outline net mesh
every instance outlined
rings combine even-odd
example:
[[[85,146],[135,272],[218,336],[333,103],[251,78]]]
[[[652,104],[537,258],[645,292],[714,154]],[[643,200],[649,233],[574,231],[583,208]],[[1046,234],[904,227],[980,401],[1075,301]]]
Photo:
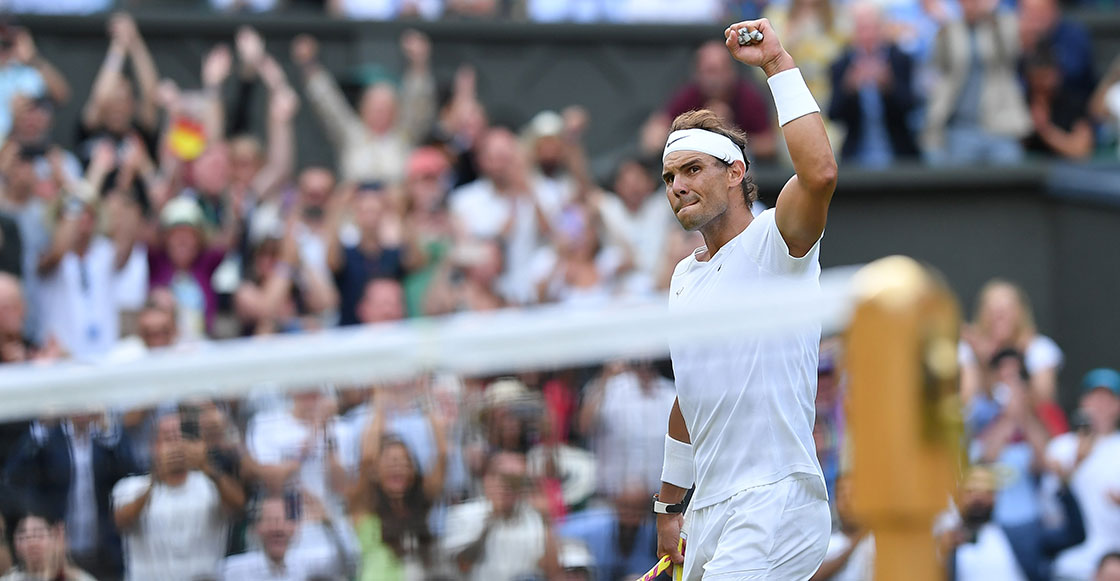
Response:
[[[0,367],[0,418],[32,417],[106,406],[145,405],[192,395],[239,396],[263,384],[282,390],[317,385],[406,380],[434,371],[475,377],[597,364],[619,359],[668,357],[668,339],[718,339],[722,336],[767,336],[790,326],[811,323],[822,324],[826,333],[839,331],[850,316],[852,268],[835,268],[822,274],[820,292],[775,282],[743,289],[743,295],[671,312],[661,303],[614,304],[594,309],[543,308],[467,314],[401,323],[325,330],[317,333],[187,344],[154,351],[130,350],[97,364],[11,365]]]
[[[792,326],[821,325],[826,334],[844,329],[852,304],[851,268],[823,273],[819,290],[772,283],[694,308],[670,311],[662,304],[617,304],[594,310],[547,309],[466,315],[287,336],[180,345],[149,352],[138,350],[98,364],[17,365],[0,368],[0,414],[17,438],[6,439],[4,509],[8,518],[45,503],[67,527],[69,558],[112,579],[126,568],[154,571],[172,561],[197,568],[199,578],[215,578],[244,552],[267,546],[279,534],[263,525],[271,515],[296,524],[287,550],[292,559],[330,579],[462,579],[465,554],[475,561],[466,569],[500,578],[544,578],[563,569],[572,572],[610,571],[610,578],[637,577],[657,561],[650,539],[649,495],[659,484],[665,427],[674,396],[668,340],[703,343],[730,335],[766,338]],[[181,498],[153,492],[138,522],[113,527],[125,550],[104,547],[104,539],[66,508],[68,502],[88,502],[115,512],[138,501],[154,478],[166,484],[187,473]],[[77,441],[92,442],[93,487],[85,500],[59,495],[50,485],[51,455]],[[495,524],[490,549],[472,553],[488,513],[507,499],[517,514],[541,515]],[[628,552],[595,541],[626,515],[637,515]],[[217,520],[199,517],[211,506],[226,506]],[[240,491],[240,498],[228,499],[222,483]],[[174,553],[181,546],[193,546],[190,559]]]

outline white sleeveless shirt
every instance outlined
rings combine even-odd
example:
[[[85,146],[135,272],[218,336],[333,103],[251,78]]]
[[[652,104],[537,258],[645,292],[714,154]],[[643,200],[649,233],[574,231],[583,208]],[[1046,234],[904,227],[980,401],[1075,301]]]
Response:
[[[706,344],[670,342],[678,399],[693,445],[696,473],[696,490],[690,506],[695,509],[716,504],[745,489],[772,483],[792,474],[816,474],[823,481],[812,434],[814,421],[820,325],[791,327],[787,333],[759,338],[747,336],[716,340]],[[706,249],[702,247],[677,265],[670,284],[670,310],[728,297],[743,289],[743,301],[766,301],[768,297],[747,295],[751,284],[766,278],[819,289],[819,240],[803,258],[792,258],[775,222],[775,212],[772,208],[756,216],[748,227],[703,263],[695,257]],[[748,329],[752,321],[743,320],[743,329]]]

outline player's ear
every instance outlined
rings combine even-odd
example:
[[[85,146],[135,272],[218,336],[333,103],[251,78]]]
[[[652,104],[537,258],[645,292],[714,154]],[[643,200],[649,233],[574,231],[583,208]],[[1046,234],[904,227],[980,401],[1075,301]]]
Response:
[[[728,187],[735,187],[740,185],[745,177],[746,171],[745,163],[735,159],[728,168]]]

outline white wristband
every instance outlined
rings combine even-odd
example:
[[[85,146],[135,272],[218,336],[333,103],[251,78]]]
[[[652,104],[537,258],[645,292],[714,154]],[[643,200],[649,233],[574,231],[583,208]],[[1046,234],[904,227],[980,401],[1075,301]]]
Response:
[[[666,434],[663,467],[661,481],[687,490],[694,485],[695,472],[692,445],[674,439]]]
[[[799,69],[795,68],[780,72],[768,78],[767,82],[770,87],[776,107],[779,125],[783,126],[791,121],[806,115],[820,112],[820,108],[808,88]]]

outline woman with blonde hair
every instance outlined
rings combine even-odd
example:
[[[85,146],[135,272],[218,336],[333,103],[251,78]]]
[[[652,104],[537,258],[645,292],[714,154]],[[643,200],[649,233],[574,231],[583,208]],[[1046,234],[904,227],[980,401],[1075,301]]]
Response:
[[[1021,287],[1007,280],[993,278],[983,286],[979,294],[973,322],[963,327],[960,348],[961,378],[961,397],[966,404],[982,393],[999,398],[998,394],[989,393],[996,378],[990,364],[994,356],[1005,350],[1012,349],[1022,354],[1034,400],[1040,403],[1054,402],[1057,395],[1057,374],[1064,358],[1061,348],[1050,338],[1037,332],[1028,296]]]
[[[835,0],[789,0],[788,4],[773,4],[764,11],[764,16],[769,19],[781,38],[783,45],[796,62],[812,94],[822,103],[829,103],[832,89],[830,74],[830,66],[842,53],[849,35],[846,14]],[[833,124],[830,119],[823,117],[831,139],[835,144]]]

